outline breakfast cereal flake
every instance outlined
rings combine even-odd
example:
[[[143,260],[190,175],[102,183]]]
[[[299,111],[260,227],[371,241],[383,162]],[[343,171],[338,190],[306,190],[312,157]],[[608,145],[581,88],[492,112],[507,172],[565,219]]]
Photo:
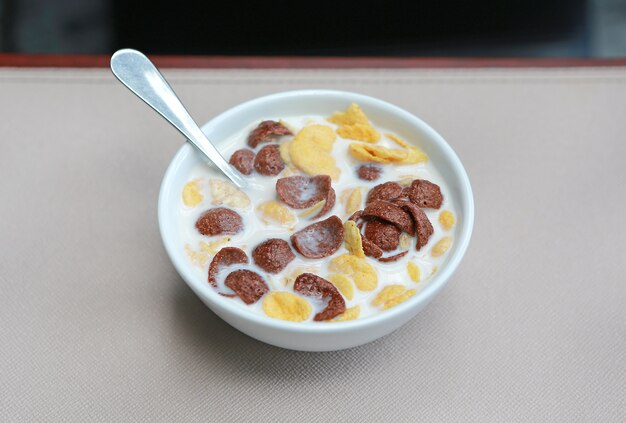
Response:
[[[204,268],[208,262],[209,256],[206,252],[200,251],[194,251],[189,244],[185,244],[184,248],[185,252],[192,263],[193,264],[199,267]]]
[[[327,119],[329,122],[334,123],[340,126],[344,125],[363,124],[370,124],[369,120],[363,111],[358,104],[353,103],[343,112],[337,112]]]
[[[381,306],[382,309],[387,309],[397,305],[414,295],[417,292],[414,290],[409,290],[403,285],[396,284],[392,285],[388,285],[381,290],[372,302],[372,306]]]
[[[243,222],[241,216],[233,210],[222,207],[216,207],[205,211],[197,220],[195,226],[199,233],[206,236],[213,236],[227,234],[235,234],[239,232],[243,229]]]
[[[311,125],[303,128],[290,143],[289,148],[289,155],[294,165],[304,172],[312,176],[319,175],[328,175],[334,180],[339,179],[340,171],[333,156],[331,154],[336,137],[331,127],[320,125]]]
[[[331,321],[335,322],[348,321],[353,320],[359,317],[361,310],[360,306],[356,304],[356,306],[346,309],[346,311]]]
[[[361,141],[371,143],[375,143],[379,141],[381,136],[379,132],[373,127],[369,124],[356,123],[349,125],[344,125],[340,126],[337,130],[337,134],[343,138]]]
[[[282,159],[285,164],[287,165],[291,164],[291,159],[289,154],[290,142],[285,142],[279,145],[279,152]]]
[[[411,280],[416,283],[420,282],[421,274],[421,272],[419,266],[413,262],[408,262],[407,265],[407,272]]]
[[[357,104],[353,103],[343,112],[337,112],[327,119],[329,122],[337,124],[339,126],[337,132],[341,137],[351,139],[374,143],[379,141],[380,137],[380,133],[374,128],[361,108]]]
[[[313,321],[322,321],[329,320],[345,312],[346,307],[344,299],[334,285],[327,280],[311,273],[304,273],[297,277],[294,286],[294,291],[306,296],[316,297],[321,300],[327,300],[326,307],[322,310],[314,315]]]
[[[198,178],[187,183],[184,187],[182,192],[182,196],[183,204],[188,207],[194,207],[203,201],[203,197],[200,191],[200,181]]]
[[[255,129],[251,131],[248,137],[248,145],[253,148],[256,148],[261,143],[266,142],[278,136],[287,135],[292,135],[292,132],[280,122],[268,120],[266,121],[262,121]]]
[[[349,146],[349,151],[355,159],[366,162],[393,163],[399,163],[407,159],[409,155],[406,150],[392,149],[380,146],[364,144],[362,143],[351,143]]]
[[[373,266],[368,263],[364,258],[360,258],[351,254],[344,254],[332,259],[329,268],[332,271],[342,273],[352,277],[357,288],[362,291],[372,291],[378,286],[378,279],[377,274]]]
[[[262,306],[263,310],[267,316],[277,319],[298,322],[300,322],[308,319],[311,313],[312,308],[308,301],[301,297],[292,293],[283,291],[275,291],[267,293],[262,302]]]
[[[406,148],[408,155],[406,158],[399,162],[401,164],[415,164],[424,162],[428,161],[428,156],[422,150],[415,146],[413,146],[396,136],[388,133],[386,136],[393,141],[402,147]]]
[[[344,240],[344,230],[342,222],[338,217],[334,215],[324,220],[317,222],[307,226],[291,235],[291,242],[296,251],[305,257],[311,259],[317,259],[327,257],[335,253],[341,246]]]
[[[326,201],[322,200],[317,203],[313,206],[303,211],[303,212],[299,214],[299,217],[304,218],[306,218],[312,215],[318,211],[325,205]]]
[[[262,221],[267,224],[273,224],[292,228],[296,221],[296,218],[287,207],[280,203],[274,200],[260,204],[257,208],[261,215]]]
[[[433,247],[431,251],[431,255],[434,257],[439,257],[446,253],[451,246],[452,244],[452,237],[448,236],[441,238]]]
[[[373,181],[379,179],[382,174],[382,169],[380,166],[373,164],[364,164],[359,166],[357,170],[357,176],[361,179],[367,181]]]
[[[231,238],[229,237],[225,237],[209,242],[201,241],[199,245],[201,251],[205,252],[211,255],[215,255],[223,246],[230,242]]]
[[[346,276],[342,274],[335,273],[328,276],[328,280],[337,288],[346,299],[352,300],[354,295],[354,285],[352,281]]]
[[[448,210],[445,210],[440,213],[438,220],[442,228],[448,231],[454,226],[455,222],[455,214]]]
[[[345,203],[345,210],[347,214],[352,214],[361,208],[362,196],[362,189],[357,187],[351,190],[349,194]]]
[[[241,298],[244,303],[248,304],[252,304],[259,300],[263,295],[269,291],[269,287],[263,278],[257,273],[246,269],[242,269],[229,273],[225,280],[225,285],[236,293],[237,296]]]
[[[363,249],[361,233],[355,222],[351,220],[347,220],[344,224],[344,231],[345,245],[347,250],[352,254],[363,259],[365,256]]]
[[[411,236],[409,235],[405,232],[403,232],[400,236],[399,245],[400,249],[405,250],[409,248],[411,241]]]
[[[395,306],[405,301],[411,297],[416,294],[417,291],[415,289],[411,289],[406,291],[402,294],[395,297],[384,303],[382,307],[383,310],[386,310]]]
[[[406,291],[406,287],[404,285],[394,284],[392,285],[388,285],[383,288],[377,295],[372,302],[372,305],[377,306],[381,305],[393,298],[401,294]]]
[[[247,195],[230,182],[219,179],[209,179],[209,185],[212,198],[211,203],[214,205],[224,205],[235,208],[244,208],[250,206],[250,200]]]

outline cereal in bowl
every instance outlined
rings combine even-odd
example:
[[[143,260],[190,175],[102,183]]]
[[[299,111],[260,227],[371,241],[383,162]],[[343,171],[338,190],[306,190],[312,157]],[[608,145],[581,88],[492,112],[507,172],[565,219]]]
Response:
[[[187,183],[180,187],[179,224],[183,248],[199,277],[225,299],[269,318],[315,324],[355,320],[381,313],[410,299],[426,286],[453,246],[457,214],[448,189],[436,166],[410,137],[376,125],[358,105],[353,104],[326,116],[270,116],[265,120],[250,123],[225,143],[230,164],[252,183],[252,188],[240,191],[210,167],[198,165],[187,176]]]

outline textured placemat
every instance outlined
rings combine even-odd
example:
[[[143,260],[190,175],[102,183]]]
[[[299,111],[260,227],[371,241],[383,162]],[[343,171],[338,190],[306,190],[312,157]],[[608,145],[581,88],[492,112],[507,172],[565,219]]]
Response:
[[[1,421],[348,421],[487,421],[614,422],[626,420],[626,217],[626,69],[523,70],[167,71],[166,76],[200,122],[242,101],[271,92],[311,87],[349,90],[380,97],[423,117],[449,141],[466,165],[475,192],[476,222],[473,240],[465,260],[442,294],[418,317],[388,337],[365,346],[336,353],[299,353],[267,346],[233,330],[206,308],[177,276],[161,245],[156,218],[157,193],[165,168],[182,141],[180,136],[103,70],[0,70],[0,409]]]

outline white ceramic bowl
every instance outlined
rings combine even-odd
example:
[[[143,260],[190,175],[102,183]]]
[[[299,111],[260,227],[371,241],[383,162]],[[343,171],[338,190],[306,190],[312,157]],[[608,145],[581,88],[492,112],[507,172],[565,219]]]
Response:
[[[315,322],[296,323],[278,320],[256,314],[221,296],[203,279],[199,279],[192,271],[191,266],[183,250],[176,223],[180,197],[180,190],[186,181],[190,169],[201,160],[191,145],[185,144],[178,152],[169,166],[162,182],[159,199],[158,214],[161,235],[168,254],[178,272],[189,286],[210,309],[232,326],[246,334],[261,341],[284,348],[307,351],[322,351],[339,350],[364,344],[390,333],[404,324],[424,308],[443,287],[456,269],[468,247],[472,231],[474,216],[473,197],[468,177],[457,155],[438,133],[423,121],[406,111],[386,102],[370,97],[348,92],[321,90],[307,90],[279,93],[255,99],[239,105],[215,117],[202,128],[209,138],[220,147],[219,143],[252,122],[272,116],[288,116],[314,114],[325,115],[344,109],[352,102],[359,103],[370,119],[378,125],[391,129],[409,139],[419,140],[419,145],[428,155],[446,181],[457,208],[456,239],[444,263],[422,291],[405,302],[391,309],[372,316],[351,321],[326,324]]]

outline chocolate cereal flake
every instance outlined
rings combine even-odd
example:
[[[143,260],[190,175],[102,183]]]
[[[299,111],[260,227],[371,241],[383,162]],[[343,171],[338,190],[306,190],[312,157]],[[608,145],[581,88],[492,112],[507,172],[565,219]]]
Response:
[[[280,239],[268,239],[254,248],[252,252],[252,257],[255,264],[264,270],[269,273],[279,273],[295,258],[295,254],[292,251],[287,241]]]
[[[248,257],[244,251],[235,247],[224,247],[214,256],[210,264],[208,272],[208,281],[213,287],[217,287],[217,275],[223,268],[237,264],[248,264]]]
[[[381,262],[393,262],[398,260],[408,254],[408,251],[404,251],[402,252],[391,256],[385,257],[380,257],[378,260]]]
[[[365,237],[362,237],[362,244],[365,256],[376,258],[380,258],[383,254],[383,250],[377,245]]]
[[[410,214],[413,220],[417,238],[416,249],[419,250],[427,243],[434,230],[432,225],[424,211],[413,203],[405,200],[395,200],[394,203],[402,208]]]
[[[398,247],[401,230],[396,225],[377,219],[372,219],[366,223],[364,231],[365,238],[373,243],[384,251],[389,251],[394,250]]]
[[[443,199],[439,186],[429,181],[420,179],[415,179],[410,186],[405,189],[405,193],[411,201],[420,207],[427,208],[440,209]]]
[[[401,186],[396,182],[392,182],[390,181],[376,186],[370,190],[366,200],[366,204],[379,200],[388,200],[396,198],[401,197],[403,191]]]
[[[357,175],[360,179],[368,181],[372,181],[376,180],[380,177],[382,173],[382,169],[380,166],[372,164],[365,164],[358,167],[357,171]]]
[[[253,172],[254,168],[254,159],[255,155],[253,151],[248,149],[241,149],[234,152],[230,158],[229,163],[234,167],[241,173],[245,175],[249,175]]]
[[[320,218],[326,214],[330,211],[331,211],[335,204],[336,200],[336,195],[335,190],[331,187],[327,194],[324,205],[317,215],[313,218]]]
[[[331,255],[337,251],[343,243],[344,235],[344,230],[342,222],[337,216],[331,216],[325,220],[314,223],[302,229],[291,236],[291,241],[295,249],[306,258],[316,259],[326,257]]]
[[[362,218],[370,218],[375,217],[386,221],[395,225],[401,230],[406,232],[410,235],[415,235],[415,229],[413,221],[407,212],[397,205],[387,201],[376,201],[367,205],[362,214]]]
[[[208,210],[202,214],[196,222],[195,226],[202,235],[213,236],[227,234],[237,234],[243,227],[242,217],[236,212],[230,209],[221,207],[217,207]]]
[[[278,179],[276,183],[276,190],[279,197],[284,203],[293,208],[298,209],[303,209],[311,207],[326,198],[331,189],[331,178],[327,175],[318,175],[313,177],[303,176],[292,176]]]
[[[277,175],[285,168],[285,164],[280,155],[279,146],[276,144],[271,144],[260,149],[254,160],[254,167],[257,172],[265,176],[273,176]]]
[[[258,273],[245,269],[232,272],[225,278],[225,285],[234,291],[242,300],[245,304],[252,304],[259,300],[269,289],[266,283]]]
[[[263,121],[249,134],[248,139],[248,145],[253,148],[256,148],[260,143],[268,141],[275,136],[288,135],[292,135],[292,133],[287,127],[280,123],[275,121],[267,120],[269,121]]]
[[[325,309],[315,315],[313,321],[320,321],[329,320],[343,313],[346,308],[345,300],[334,285],[328,281],[316,275],[309,273],[303,273],[297,277],[294,283],[294,291],[306,296],[310,296],[317,297],[321,299],[328,299],[328,303]]]

